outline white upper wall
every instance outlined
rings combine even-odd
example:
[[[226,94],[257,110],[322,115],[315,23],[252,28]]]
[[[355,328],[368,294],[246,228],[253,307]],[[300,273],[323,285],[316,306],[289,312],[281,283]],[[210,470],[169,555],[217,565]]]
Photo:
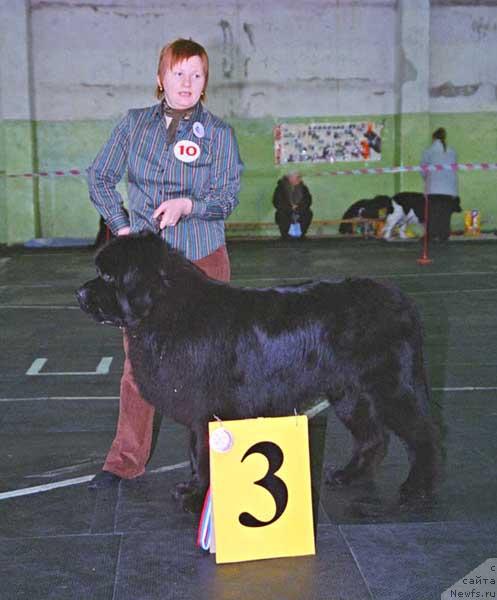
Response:
[[[246,0],[201,0],[177,2],[166,0],[0,0],[0,7],[13,23],[1,23],[6,49],[2,54],[2,97],[3,117],[8,119],[77,120],[113,118],[134,106],[138,107],[153,104],[158,53],[163,44],[180,36],[191,37],[206,46],[211,62],[208,107],[219,116],[254,117],[318,116],[418,112],[496,111],[497,78],[497,0],[360,0]]]
[[[366,0],[360,3],[328,0],[271,2],[260,0],[242,3],[237,0],[181,2],[94,1],[68,0],[61,1],[31,0],[34,66],[36,118],[48,120],[102,118],[113,117],[132,106],[153,104],[158,53],[163,44],[180,36],[191,37],[204,45],[209,53],[211,64],[208,107],[219,115],[248,117],[380,113],[391,113],[394,109],[394,41],[396,17],[395,1]]]
[[[0,0],[0,59],[2,63],[0,70],[0,112],[3,119],[30,119],[32,109],[30,88],[31,84],[29,53],[30,49],[28,42],[30,37],[29,32],[28,1],[24,0]]]
[[[455,0],[436,0],[432,2],[430,32],[431,59],[430,63],[430,112],[480,112],[497,110],[497,1],[488,1],[462,2]]]

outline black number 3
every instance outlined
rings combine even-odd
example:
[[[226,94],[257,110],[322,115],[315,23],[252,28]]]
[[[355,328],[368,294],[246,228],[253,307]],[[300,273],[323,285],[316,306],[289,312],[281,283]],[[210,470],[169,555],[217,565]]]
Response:
[[[259,453],[265,456],[269,463],[269,467],[265,476],[261,479],[255,482],[255,484],[267,489],[274,499],[276,506],[276,512],[272,519],[268,521],[261,521],[246,511],[239,515],[239,522],[243,525],[249,527],[260,527],[269,525],[273,523],[282,515],[286,508],[288,501],[288,491],[286,485],[280,478],[275,475],[283,463],[284,456],[281,448],[274,443],[265,441],[255,444],[248,449],[241,460],[242,463],[248,455]]]

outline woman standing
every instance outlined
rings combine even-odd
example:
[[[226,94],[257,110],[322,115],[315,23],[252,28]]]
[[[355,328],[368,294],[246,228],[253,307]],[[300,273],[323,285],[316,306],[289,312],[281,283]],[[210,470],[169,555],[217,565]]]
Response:
[[[440,170],[428,171],[422,171],[422,175],[425,180],[425,191],[428,195],[430,206],[428,228],[428,236],[432,240],[446,241],[450,235],[450,220],[452,212],[460,212],[460,202],[458,192],[458,184],[457,171],[453,168],[444,168]],[[455,151],[446,144],[447,135],[445,128],[438,128],[432,135],[432,145],[422,154],[421,166],[440,165],[448,167],[457,163],[457,156]]]
[[[230,127],[203,107],[209,76],[208,56],[204,48],[193,40],[179,39],[161,49],[159,58],[156,95],[160,102],[152,107],[130,110],[115,128],[88,171],[90,199],[114,234],[123,235],[144,230],[159,231],[167,243],[184,254],[210,277],[222,281],[230,280],[230,263],[225,244],[224,222],[237,205],[242,166],[235,136]],[[126,333],[124,337],[125,361],[121,382],[119,416],[116,435],[102,470],[89,484],[90,489],[117,484],[121,478],[130,479],[142,475],[151,452],[154,409],[140,397],[127,354]],[[128,176],[128,218],[116,186],[126,172]]]

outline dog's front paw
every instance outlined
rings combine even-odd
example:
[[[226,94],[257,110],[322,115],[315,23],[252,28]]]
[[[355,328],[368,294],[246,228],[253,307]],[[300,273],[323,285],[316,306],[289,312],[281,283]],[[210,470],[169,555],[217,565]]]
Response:
[[[191,481],[186,482],[180,482],[176,484],[173,490],[172,494],[173,498],[177,500],[185,494],[191,493],[196,487],[195,482]]]
[[[172,496],[176,502],[180,505],[185,512],[192,513],[200,513],[203,505],[205,493],[195,482],[181,482],[176,485],[172,493]]]
[[[416,503],[420,501],[432,501],[434,497],[434,491],[433,486],[431,483],[411,481],[408,478],[400,487],[399,493],[401,504],[407,504]]]
[[[344,469],[337,469],[329,468],[326,472],[325,483],[330,486],[339,487],[349,484],[351,480],[347,473]]]
[[[204,501],[204,494],[198,492],[183,496],[180,502],[183,510],[185,512],[196,514],[200,514],[201,513]]]

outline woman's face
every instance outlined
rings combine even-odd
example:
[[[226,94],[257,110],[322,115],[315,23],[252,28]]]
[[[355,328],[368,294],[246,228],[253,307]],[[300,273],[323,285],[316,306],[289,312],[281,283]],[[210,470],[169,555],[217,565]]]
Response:
[[[162,75],[162,81],[159,75],[157,77],[158,84],[164,88],[166,99],[170,107],[177,109],[187,109],[195,105],[200,98],[205,86],[205,75],[202,61],[199,56],[194,56],[177,63],[171,68],[167,68]]]

